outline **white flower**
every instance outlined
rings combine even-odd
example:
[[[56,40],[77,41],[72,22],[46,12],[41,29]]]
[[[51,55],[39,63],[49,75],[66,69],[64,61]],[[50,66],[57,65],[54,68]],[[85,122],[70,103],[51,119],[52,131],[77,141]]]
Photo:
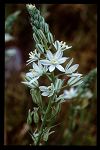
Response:
[[[56,98],[56,102],[60,100],[61,100],[61,104],[63,101],[64,103],[66,99],[72,99],[78,96],[78,94],[77,89],[73,88],[70,88],[69,92],[68,90],[64,90],[64,93],[59,96],[60,97]]]
[[[61,88],[62,88],[63,82],[63,80],[57,78],[55,81],[54,86],[56,92],[59,93]]]
[[[35,7],[36,6],[31,4],[27,4],[25,5],[29,8],[27,9],[33,10]]]
[[[68,90],[64,90],[64,93],[58,96],[60,97],[56,98],[56,102],[60,101],[62,103],[63,101],[64,103],[66,99],[72,99],[78,96],[78,94],[77,89],[73,88],[70,88],[69,92]]]
[[[54,46],[57,51],[59,50],[64,51],[71,48],[73,46],[69,46],[65,44],[67,43],[62,41],[60,43],[57,39],[57,41],[54,42],[56,43],[53,43]]]
[[[68,81],[68,85],[73,87],[78,85],[84,82],[81,80],[83,78],[79,76],[72,76]]]
[[[78,72],[74,73],[76,71],[79,65],[77,64],[71,66],[71,65],[73,61],[73,58],[69,61],[69,63],[66,65],[66,67],[65,67],[65,74],[67,74],[67,76],[72,77],[68,80],[68,85],[72,86],[73,87],[76,86],[82,83],[83,81],[81,80],[82,79],[82,74],[79,73]],[[71,66],[71,67],[70,66]]]
[[[37,79],[41,76],[46,73],[48,69],[47,66],[45,66],[43,67],[40,62],[39,60],[38,62],[38,66],[37,64],[33,62],[33,69],[30,69],[31,73],[33,77],[33,78],[37,78]]]
[[[66,66],[65,69],[65,74],[71,74],[76,71],[79,65],[80,64],[76,64],[72,66],[71,65],[73,61],[73,57]],[[70,68],[70,66],[71,66],[71,67]]]
[[[45,96],[51,97],[54,93],[54,86],[52,82],[50,87],[49,85],[48,87],[46,86],[40,86],[39,89],[43,92],[42,95]]]
[[[93,95],[91,91],[89,90],[87,91],[81,95],[81,98],[85,98],[89,99],[93,97]]]
[[[26,78],[28,79],[29,77],[30,83],[32,83],[40,77],[38,76],[36,76],[32,73],[34,72],[29,72],[27,73],[26,74]]]
[[[67,60],[65,59],[69,59],[66,57],[62,57],[63,53],[64,52],[58,51],[53,55],[51,52],[51,51],[48,50],[47,53],[46,58],[47,56],[47,59],[41,60],[39,61],[44,65],[49,66],[49,70],[50,72],[54,71],[55,67],[56,68],[62,72],[65,72],[64,68],[59,64],[61,64],[65,62]]]
[[[76,73],[72,73],[72,74],[66,76],[73,77],[81,76],[80,77],[83,75],[77,72]]]
[[[65,99],[71,99],[77,97],[78,94],[76,89],[72,88],[68,91],[69,90],[64,90],[64,96],[63,94],[64,98]]]
[[[22,82],[24,84],[33,89],[34,89],[39,86],[37,79],[38,78],[33,78],[33,74],[30,72],[28,73],[26,73],[25,80],[26,81]]]
[[[36,48],[35,51],[29,53],[29,60],[27,60],[27,65],[33,62],[38,60],[40,57],[40,53],[37,53]]]

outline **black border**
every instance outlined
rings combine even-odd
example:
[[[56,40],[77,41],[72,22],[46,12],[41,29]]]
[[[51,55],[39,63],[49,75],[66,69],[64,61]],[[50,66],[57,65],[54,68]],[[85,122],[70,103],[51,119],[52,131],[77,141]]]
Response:
[[[4,35],[5,31],[4,27],[5,23],[5,4],[10,3],[14,4],[15,2],[15,4],[20,3],[18,4],[25,3],[31,3],[40,4],[45,3],[54,4],[52,3],[57,4],[55,3],[62,4],[68,3],[73,4],[71,3],[78,4],[76,3],[82,4],[80,3],[87,4],[97,4],[97,2],[92,0],[91,1],[89,0],[84,1],[86,0],[81,1],[83,0],[78,1],[80,0],[68,0],[64,1],[60,0],[58,1],[52,0],[54,1],[49,0],[51,1],[45,0],[41,1],[37,0],[31,1],[22,0],[18,1],[19,0],[13,1],[15,0],[10,0],[5,2],[2,0],[0,2],[0,8],[1,6],[0,11],[1,11],[0,14],[1,15],[0,18],[0,41],[1,39],[0,44],[1,42],[0,51],[1,51],[0,54],[1,57],[0,66],[1,64],[0,69],[0,97],[1,95],[0,102],[0,116],[1,114],[0,119],[0,149],[3,150],[1,149],[5,148],[9,149],[14,148],[13,146],[16,146],[16,148],[27,149],[27,148],[32,149],[36,149],[34,148],[38,149],[41,148],[45,149],[45,148],[49,149],[50,147],[50,149],[54,147],[55,148],[62,150],[64,148],[68,149],[70,148],[74,148],[72,147],[79,149],[77,148],[83,149],[81,148],[86,149],[87,149],[87,148],[91,150],[91,148],[97,148],[98,145],[99,146],[100,141],[98,137],[97,140],[97,146],[41,146],[42,147],[38,146],[18,146],[15,145],[11,146],[7,145],[6,146],[2,145],[4,144],[4,87],[5,89],[4,84],[5,78],[4,80],[5,74],[5,63],[4,65],[5,58],[5,54],[4,52],[5,48]],[[97,120],[98,132],[99,132],[100,125],[99,123],[99,119]],[[97,105],[98,109],[97,107],[98,112],[99,110],[100,105]],[[99,12],[98,5],[97,6],[97,12]],[[99,80],[97,78],[97,85],[100,85],[98,84]],[[99,118],[99,114],[98,113],[100,112],[96,113],[98,114],[98,118]],[[100,55],[98,54],[96,55],[99,57]],[[99,27],[99,25],[96,26]],[[100,68],[100,67],[98,64],[99,68]],[[98,37],[97,40],[98,42]],[[97,59],[98,61],[98,57]]]
[[[1,5],[0,6],[0,12],[1,10],[0,15],[1,15],[0,18],[1,18],[0,25],[0,36],[1,34],[0,43],[1,43],[0,46],[1,44],[0,49],[0,57],[1,55],[0,60],[1,63],[0,64],[1,65],[0,68],[1,68],[0,75],[0,97],[1,95],[0,102],[0,146],[2,142],[3,144],[4,140],[3,141],[4,137],[4,81],[5,75],[4,77],[5,73],[5,68],[4,70],[5,66],[4,62],[5,58],[4,60],[5,56],[5,52],[4,54],[5,49],[4,34],[5,31],[4,26],[5,28],[4,24],[5,26],[4,21],[4,4],[3,4]],[[2,11],[2,15],[1,13]]]

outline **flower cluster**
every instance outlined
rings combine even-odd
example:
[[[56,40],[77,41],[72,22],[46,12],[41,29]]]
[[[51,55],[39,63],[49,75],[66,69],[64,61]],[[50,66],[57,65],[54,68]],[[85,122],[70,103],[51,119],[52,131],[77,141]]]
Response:
[[[45,59],[41,57],[41,55],[37,48],[34,52],[29,53],[29,60],[27,61],[29,65],[31,62],[32,66],[32,69],[30,69],[30,72],[26,73],[26,78],[29,79],[25,82],[23,82],[24,84],[29,85],[30,85],[31,88],[36,88],[35,83],[38,83],[38,78],[44,74],[49,76],[47,77],[50,77],[50,74],[55,73],[53,72],[57,69],[65,75],[69,77],[70,77],[66,85],[73,87],[77,86],[83,82],[82,79],[82,74],[78,74],[80,73],[76,72],[77,68],[78,70],[79,64],[76,64],[72,65],[73,61],[73,57],[68,63],[67,62],[65,68],[61,65],[66,62],[67,59],[69,59],[69,57],[63,57],[63,52],[61,48],[63,47],[63,42],[55,41],[57,42],[53,43],[55,45],[55,43],[60,43],[60,47],[59,44],[54,47],[56,48],[56,52],[53,54],[50,50],[46,50],[46,52],[44,54]],[[44,86],[39,86],[39,83],[38,85],[41,92],[43,92],[42,94],[43,96],[47,96],[49,97],[53,95],[55,90],[54,90],[56,85],[53,84],[55,83],[51,83],[51,85],[47,87],[43,85]],[[62,98],[68,99],[66,98],[71,99],[71,95],[70,90],[69,93],[70,96],[65,96]],[[65,45],[65,43],[64,42],[64,46],[67,47],[69,47]],[[58,79],[55,81],[61,80],[56,77]],[[72,94],[72,99],[73,97],[73,92]],[[68,94],[68,90],[67,93],[65,94]],[[58,84],[57,81],[56,84]],[[33,87],[32,85],[33,83]],[[56,91],[57,93],[57,90]]]

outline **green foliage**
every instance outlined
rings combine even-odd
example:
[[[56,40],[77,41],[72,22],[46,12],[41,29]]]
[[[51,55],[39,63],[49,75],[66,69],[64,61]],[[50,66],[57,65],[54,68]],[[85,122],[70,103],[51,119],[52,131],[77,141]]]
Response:
[[[13,25],[16,20],[18,16],[21,12],[22,11],[17,11],[7,17],[7,18],[5,22],[5,31],[7,32],[11,32],[12,30]]]

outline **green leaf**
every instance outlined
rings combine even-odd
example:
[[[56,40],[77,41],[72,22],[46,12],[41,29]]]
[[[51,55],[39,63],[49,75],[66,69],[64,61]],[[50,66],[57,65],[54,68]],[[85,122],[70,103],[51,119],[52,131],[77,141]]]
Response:
[[[36,90],[31,89],[30,92],[30,93],[32,97],[33,102],[37,104],[38,104],[38,100],[37,102],[38,98],[37,100]]]
[[[31,125],[30,124],[32,123],[32,118],[31,113],[29,108],[27,120],[27,124]]]
[[[9,33],[11,30],[13,25],[15,20],[16,20],[18,16],[21,12],[22,11],[17,11],[15,12],[7,17],[7,18],[5,22],[5,31],[6,29]]]
[[[34,123],[36,123],[36,125],[39,121],[39,116],[37,111],[39,110],[34,108],[34,112],[33,117]]]
[[[61,110],[61,103],[57,103],[56,107],[55,105],[56,114],[60,112]]]
[[[40,44],[36,44],[36,49],[37,47],[38,52],[43,53],[44,53],[44,49],[42,45]]]

